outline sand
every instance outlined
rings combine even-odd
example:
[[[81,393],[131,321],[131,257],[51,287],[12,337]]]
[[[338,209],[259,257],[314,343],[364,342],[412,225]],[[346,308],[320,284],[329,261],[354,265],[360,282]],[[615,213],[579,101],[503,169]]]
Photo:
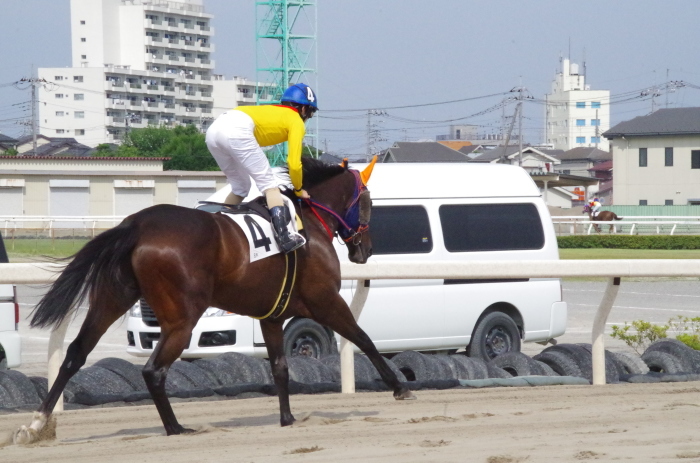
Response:
[[[596,386],[566,386],[474,389],[430,390],[417,391],[417,401],[395,401],[389,393],[298,395],[290,397],[297,422],[293,427],[280,428],[277,399],[273,397],[181,402],[173,405],[181,424],[199,430],[194,434],[166,437],[154,406],[145,405],[82,409],[58,413],[57,439],[28,446],[4,445],[0,450],[0,462],[169,462],[337,462],[483,462],[490,463],[582,461],[685,462],[700,461],[700,438],[698,413],[700,409],[700,383],[627,384]],[[31,413],[15,413],[0,416],[0,432],[7,435],[21,424],[30,424]]]

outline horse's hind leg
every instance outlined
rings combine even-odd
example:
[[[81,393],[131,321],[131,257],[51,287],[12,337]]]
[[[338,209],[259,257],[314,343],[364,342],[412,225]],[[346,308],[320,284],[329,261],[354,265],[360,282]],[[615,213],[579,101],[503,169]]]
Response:
[[[166,393],[165,384],[168,371],[173,362],[179,357],[188,344],[197,319],[193,320],[182,321],[177,324],[161,323],[161,336],[155,350],[144,367],[142,373],[148,389],[160,416],[167,435],[180,434],[194,431],[182,426],[178,423]]]
[[[289,379],[288,366],[283,347],[283,335],[282,322],[263,320],[260,323],[263,336],[268,352],[269,359],[274,380],[277,388],[280,407],[280,420],[281,426],[287,426],[292,424],[295,420],[291,412],[289,398]]]
[[[111,325],[128,310],[132,304],[121,302],[131,298],[119,298],[120,300],[106,301],[91,305],[84,321],[78,334],[68,347],[65,358],[60,368],[56,379],[50,390],[35,414],[30,427],[22,426],[15,434],[13,439],[15,443],[26,444],[37,440],[40,432],[48,420],[67,383],[79,370],[85,363],[88,355],[94,348],[102,336]],[[134,303],[137,297],[133,294]]]
[[[394,397],[398,400],[415,399],[415,397],[405,384],[401,383],[380,354],[367,334],[359,327],[346,303],[338,293],[330,300],[325,300],[322,305],[306,303],[313,315],[313,319],[322,324],[327,326],[355,345],[366,354],[377,370],[385,384],[394,391]]]

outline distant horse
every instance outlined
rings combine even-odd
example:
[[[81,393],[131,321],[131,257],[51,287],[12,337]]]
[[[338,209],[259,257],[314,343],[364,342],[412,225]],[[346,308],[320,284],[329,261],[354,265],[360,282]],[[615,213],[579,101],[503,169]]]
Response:
[[[295,421],[289,405],[288,367],[283,348],[283,321],[292,316],[307,317],[327,326],[360,348],[370,359],[397,400],[415,398],[410,390],[400,382],[364,331],[358,326],[348,306],[340,295],[340,263],[331,241],[337,233],[347,243],[349,260],[364,264],[371,255],[371,239],[368,232],[371,200],[365,184],[371,169],[362,173],[348,169],[347,163],[331,165],[303,157],[304,187],[312,197],[301,205],[308,244],[297,251],[297,274],[286,311],[269,317],[282,294],[280,290],[287,268],[285,255],[278,254],[251,263],[248,242],[242,229],[226,216],[172,205],[159,205],[145,209],[128,217],[118,226],[99,235],[78,252],[36,307],[31,322],[32,327],[55,327],[74,311],[85,295],[89,298],[89,309],[78,335],[70,345],[55,382],[37,411],[30,427],[22,426],[15,434],[15,443],[28,443],[37,439],[70,378],[77,373],[105,331],[142,296],[154,311],[161,328],[161,338],[143,369],[143,376],[168,435],[192,432],[178,423],[165,391],[166,378],[169,368],[187,346],[193,329],[203,313],[210,306],[259,319],[279,397],[281,426],[289,426]]]
[[[600,211],[595,218],[593,214],[590,204],[585,204],[583,208],[583,213],[587,213],[589,216],[589,220],[593,222],[599,221],[602,222],[609,222],[615,220],[622,220],[622,218],[617,216],[614,212],[610,211]],[[593,225],[596,231],[599,233],[601,232],[600,226],[594,223]],[[610,223],[609,229],[609,233],[612,233],[614,225]]]

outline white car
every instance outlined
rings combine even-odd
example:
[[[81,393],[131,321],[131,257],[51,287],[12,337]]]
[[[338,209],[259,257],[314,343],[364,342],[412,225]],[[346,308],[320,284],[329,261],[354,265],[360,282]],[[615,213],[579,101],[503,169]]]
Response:
[[[14,368],[20,366],[21,362],[21,342],[18,330],[19,320],[19,308],[16,295],[16,287],[10,284],[0,284],[0,370],[10,368]],[[0,264],[9,263],[9,260],[1,234],[0,236]]]
[[[558,247],[551,217],[537,187],[525,170],[515,166],[467,163],[389,163],[376,165],[369,183],[373,204],[370,225],[373,247],[372,261],[558,260]],[[563,302],[560,279],[527,279],[459,280],[426,279],[373,281],[359,323],[383,354],[408,350],[446,352],[467,348],[469,355],[489,359],[506,352],[520,350],[521,341],[546,343],[565,333],[568,306]],[[230,351],[266,358],[267,352],[258,321],[210,307],[195,327],[189,346],[182,354],[183,358],[207,357]],[[328,329],[308,319],[294,317],[285,325],[285,354],[319,356],[337,350],[337,339]],[[158,323],[143,299],[131,312],[127,325],[129,345],[126,352],[139,356],[149,356],[160,334]],[[340,294],[349,303],[352,298],[354,282],[343,280]],[[347,250],[335,242],[340,260],[347,260]],[[221,190],[209,200],[220,201],[226,197],[227,191]]]

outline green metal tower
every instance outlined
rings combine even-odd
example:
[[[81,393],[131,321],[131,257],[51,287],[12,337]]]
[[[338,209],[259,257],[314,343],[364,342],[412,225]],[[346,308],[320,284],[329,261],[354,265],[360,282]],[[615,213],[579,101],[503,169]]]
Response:
[[[316,40],[317,23],[316,0],[256,0],[256,100],[258,104],[270,104],[279,103],[282,94],[289,85],[301,82],[308,84],[318,93],[318,84],[316,72],[317,53]],[[318,119],[314,117],[311,121],[312,127],[307,126],[307,145],[318,146]],[[274,149],[267,153],[273,166],[284,164],[286,160],[286,143],[283,149]]]

